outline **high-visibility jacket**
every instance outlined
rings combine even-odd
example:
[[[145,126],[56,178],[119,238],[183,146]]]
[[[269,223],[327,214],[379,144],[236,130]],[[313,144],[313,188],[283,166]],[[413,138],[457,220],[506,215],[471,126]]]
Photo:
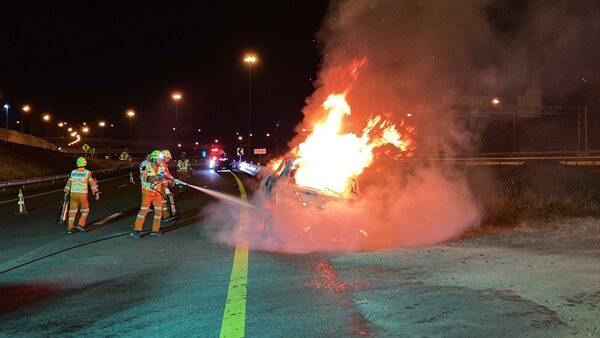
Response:
[[[169,164],[165,161],[160,161],[159,164],[160,170],[161,168],[161,172],[166,178],[170,179],[173,179],[174,177],[170,172],[168,165]]]
[[[142,161],[139,167],[139,171],[140,173],[146,169],[146,166],[151,162],[149,162],[145,160],[143,161]]]
[[[152,178],[158,178],[162,173],[162,166],[152,163],[148,163],[145,168],[140,174],[142,191],[148,191],[155,192],[155,190],[160,190],[160,186],[155,186],[156,181],[152,182],[148,181]]]
[[[97,183],[92,176],[92,172],[82,167],[72,171],[64,189],[64,193],[77,193],[88,194],[88,183],[91,187],[93,195],[99,192],[98,188]]]
[[[177,170],[180,171],[188,171],[189,169],[189,159],[179,159],[177,163]]]

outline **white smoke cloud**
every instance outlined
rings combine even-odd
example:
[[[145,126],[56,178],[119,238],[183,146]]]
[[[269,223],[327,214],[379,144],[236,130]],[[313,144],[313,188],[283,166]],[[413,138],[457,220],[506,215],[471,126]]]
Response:
[[[457,123],[440,109],[444,96],[456,93],[478,94],[487,93],[521,93],[526,88],[551,82],[543,90],[564,94],[576,90],[582,76],[599,78],[597,63],[599,52],[600,12],[596,1],[528,1],[513,9],[506,1],[455,0],[435,1],[372,0],[335,2],[318,35],[322,49],[322,64],[314,93],[307,99],[304,122],[297,127],[298,131],[323,118],[322,102],[329,94],[342,92],[350,80],[341,73],[352,60],[366,58],[367,62],[353,83],[347,97],[353,113],[348,119],[345,132],[358,132],[371,115],[385,113],[398,123],[402,120],[416,128],[416,155],[421,158],[449,155],[470,147],[471,140]],[[358,200],[350,203],[329,202],[323,210],[315,211],[290,203],[275,214],[271,231],[267,235],[260,230],[265,216],[257,214],[248,217],[241,232],[236,215],[227,221],[234,227],[217,231],[219,240],[232,243],[245,238],[253,248],[293,252],[372,249],[435,244],[459,236],[465,229],[479,225],[480,211],[463,176],[452,168],[442,167],[423,161],[395,161],[384,151],[378,153],[375,163],[360,177],[363,189]],[[293,148],[304,140],[300,134],[290,144]]]

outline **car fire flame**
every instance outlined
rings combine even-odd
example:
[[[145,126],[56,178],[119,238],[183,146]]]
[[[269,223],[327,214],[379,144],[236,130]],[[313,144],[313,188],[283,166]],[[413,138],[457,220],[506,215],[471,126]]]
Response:
[[[293,152],[298,159],[296,164],[298,168],[295,177],[295,184],[306,187],[346,195],[350,194],[353,178],[357,177],[374,162],[376,148],[388,145],[395,147],[401,155],[410,156],[414,146],[411,135],[415,128],[405,126],[402,120],[399,125],[405,128],[402,134],[390,118],[386,118],[382,115],[376,115],[368,120],[360,135],[344,131],[344,118],[351,115],[351,107],[345,98],[351,85],[343,92],[329,95],[322,105],[323,110],[327,113],[324,119],[315,123],[310,134]],[[365,59],[354,61],[349,74],[354,80],[358,75],[358,69],[365,63]]]

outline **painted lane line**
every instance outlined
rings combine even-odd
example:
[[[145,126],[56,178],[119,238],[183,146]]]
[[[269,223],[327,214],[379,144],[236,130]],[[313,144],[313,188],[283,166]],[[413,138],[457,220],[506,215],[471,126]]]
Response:
[[[103,225],[109,221],[124,214],[123,212],[119,212],[106,217],[92,224],[92,226],[97,225]]]
[[[47,192],[37,194],[28,196],[25,196],[25,199],[28,199],[41,196],[63,191],[63,189],[56,189],[58,190],[54,190]],[[123,175],[112,178],[101,180],[97,182],[99,183],[117,179],[123,177],[130,175],[128,174],[124,175]],[[17,198],[9,200],[1,201],[0,200],[0,204],[1,204],[18,201],[18,198]]]
[[[248,262],[249,254],[247,244],[243,242],[236,245],[227,295],[221,328],[220,337],[224,338],[235,337],[245,337],[246,302],[248,269]],[[239,178],[232,172],[231,172],[239,187],[241,199],[247,202],[247,195],[244,186]],[[240,224],[244,224],[248,216],[246,208],[241,211],[241,220]]]
[[[124,184],[117,186],[117,188],[121,188],[127,186],[127,184]]]
[[[62,193],[63,189],[58,189],[56,190],[55,190],[38,194],[29,196],[26,196],[25,199],[29,199],[35,197],[51,194],[57,192],[61,191]],[[9,200],[1,201],[0,200],[0,204],[8,203],[11,202],[18,201],[18,198],[17,198]]]

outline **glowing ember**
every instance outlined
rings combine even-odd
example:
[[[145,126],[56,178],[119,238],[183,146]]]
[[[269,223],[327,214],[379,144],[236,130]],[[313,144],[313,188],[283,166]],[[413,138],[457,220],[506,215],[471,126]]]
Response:
[[[409,138],[403,138],[401,134],[390,120],[378,115],[368,120],[360,136],[352,133],[344,133],[342,129],[344,117],[351,115],[351,108],[346,100],[346,92],[339,94],[331,94],[324,102],[322,106],[326,113],[326,118],[314,124],[311,134],[296,148],[294,152],[298,159],[296,164],[298,168],[295,175],[296,184],[315,189],[346,195],[350,193],[354,179],[362,173],[374,161],[374,149],[386,145],[392,145],[402,152],[410,150],[411,143]],[[350,74],[354,79],[358,67],[352,67]],[[359,65],[363,65],[364,59]]]

